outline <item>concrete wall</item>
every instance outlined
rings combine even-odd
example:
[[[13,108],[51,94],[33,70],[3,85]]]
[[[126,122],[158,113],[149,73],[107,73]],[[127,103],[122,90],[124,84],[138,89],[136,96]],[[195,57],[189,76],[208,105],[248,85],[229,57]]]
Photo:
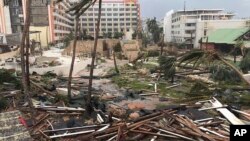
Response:
[[[205,50],[214,50],[215,49],[215,45],[212,43],[207,43],[209,44],[203,43],[202,45],[202,49]]]
[[[168,12],[164,18],[164,23],[163,27],[164,33],[164,41],[167,42],[171,42],[171,27],[172,19],[172,15],[174,12],[174,10],[172,10]]]
[[[108,51],[104,51],[103,48],[103,40],[98,40],[97,50],[97,54],[100,56],[108,57],[109,55],[112,57],[111,55],[113,46],[117,44],[117,43],[121,43],[123,54],[123,55],[129,59],[129,61],[132,61],[138,57],[138,53],[140,52],[141,42],[136,40],[128,41],[124,42],[116,39],[107,39],[106,42],[108,47]],[[90,55],[93,49],[94,43],[94,41],[78,41],[77,44],[76,52],[76,56],[79,56],[86,55],[90,57]],[[72,51],[73,43],[72,41],[69,46],[64,50],[62,54],[65,55],[72,55]]]
[[[3,0],[1,0],[0,3],[0,33],[10,34],[12,33],[11,24],[9,9],[9,6],[4,6]]]
[[[4,9],[5,22],[6,30],[6,34],[11,34],[12,33],[11,22],[10,17],[9,6],[5,6]]]
[[[86,55],[90,55],[93,49],[94,45],[94,41],[90,40],[84,41],[79,40],[78,42],[77,40],[76,56],[86,54]],[[102,56],[107,56],[108,54],[103,49],[103,41],[105,40],[98,40],[97,49],[97,54],[100,54]],[[113,40],[110,39],[106,40],[106,41],[109,51],[111,51],[113,46],[118,43],[120,42],[120,40],[114,39]],[[72,55],[72,53],[73,41],[72,41],[69,46],[70,47],[68,47],[63,51],[63,55]]]
[[[49,45],[47,44],[51,42],[50,33],[49,29],[50,30],[49,26],[31,26],[30,29],[30,31],[40,31],[40,40],[39,37],[39,33],[35,33],[30,35],[30,39],[32,40],[33,39],[38,42],[41,40],[41,45],[42,47],[46,47]]]
[[[132,40],[134,41],[130,41],[128,42],[122,43],[122,50],[124,55],[128,58],[129,62],[130,62],[136,59],[137,58],[140,51],[141,43],[140,41]]]

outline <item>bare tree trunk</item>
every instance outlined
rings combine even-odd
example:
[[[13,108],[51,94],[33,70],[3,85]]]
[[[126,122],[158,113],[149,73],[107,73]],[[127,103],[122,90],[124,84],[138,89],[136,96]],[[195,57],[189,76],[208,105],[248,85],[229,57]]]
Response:
[[[245,78],[244,77],[242,72],[240,70],[239,72],[239,68],[238,70],[235,66],[228,62],[224,59],[222,57],[218,56],[219,60],[221,60],[224,64],[228,66],[232,69],[237,73],[241,80],[249,85],[250,85],[250,82]]]
[[[208,36],[206,39],[206,51],[208,48]]]
[[[25,58],[24,56],[25,52],[25,39],[29,37],[28,35],[29,33],[30,17],[30,0],[26,0],[26,7],[25,11],[26,13],[26,17],[23,31],[22,35],[20,51],[21,55],[21,62],[22,78],[22,83],[25,95],[25,97],[29,98],[28,99],[29,105],[33,110],[33,105],[31,99],[30,93],[29,93],[27,74]]]
[[[26,61],[25,59],[26,63],[26,67],[25,65],[26,69],[26,76],[27,86],[29,90],[30,88],[30,78],[29,73],[30,75],[29,68],[29,56],[30,42],[29,27],[29,25],[28,26],[27,32],[28,34],[26,36],[26,53],[25,51],[26,57]],[[29,21],[28,23],[29,24]]]
[[[79,17],[76,17],[75,22],[76,22],[75,27],[75,35],[73,43],[73,51],[71,65],[69,74],[68,85],[68,97],[70,101],[71,99],[71,84],[73,71],[74,67],[75,57],[76,52],[77,38],[78,33],[79,21]]]
[[[88,93],[86,107],[87,114],[90,115],[92,112],[93,106],[92,108],[91,103],[92,87],[93,74],[94,70],[94,64],[96,56],[96,53],[98,40],[100,24],[101,12],[102,0],[99,0],[99,4],[98,19],[96,27],[96,31],[94,43],[94,48],[92,54],[92,58],[90,72],[89,84],[88,89]]]
[[[115,51],[113,51],[113,56],[114,64],[116,72],[117,73],[119,74],[119,70],[117,65],[116,58]]]
[[[164,34],[162,34],[161,49],[160,52],[160,56],[164,55],[163,54],[164,41]]]
[[[171,82],[173,85],[174,81],[174,74],[171,78]]]

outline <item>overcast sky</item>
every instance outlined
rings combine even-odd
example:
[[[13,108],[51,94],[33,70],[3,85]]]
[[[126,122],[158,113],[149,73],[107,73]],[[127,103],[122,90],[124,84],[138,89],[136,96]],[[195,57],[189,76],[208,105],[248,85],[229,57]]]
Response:
[[[224,9],[228,12],[233,12],[235,13],[237,18],[241,18],[250,17],[250,0],[186,0],[186,9],[192,10],[195,9],[207,8],[220,9]],[[178,10],[183,9],[184,5],[184,0],[139,0],[141,5],[141,13],[143,18],[149,18],[156,17],[159,19],[163,19],[166,12],[167,12],[172,9],[174,10]]]

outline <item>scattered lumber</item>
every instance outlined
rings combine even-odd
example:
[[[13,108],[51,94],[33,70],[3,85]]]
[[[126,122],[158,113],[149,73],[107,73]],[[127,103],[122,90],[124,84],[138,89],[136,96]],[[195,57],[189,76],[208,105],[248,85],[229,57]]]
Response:
[[[16,96],[16,95],[21,93],[21,90],[14,90],[12,91],[2,92],[0,93],[0,97],[6,97],[4,98],[11,97]]]
[[[141,96],[146,96],[159,95],[159,93],[147,93],[143,94],[138,94]]]
[[[30,79],[31,84],[35,86],[41,90],[42,91],[52,96],[53,96],[57,95],[51,92],[46,90],[38,84],[31,80]]]
[[[178,84],[166,87],[166,89],[168,89],[180,86],[181,84],[182,83]]]
[[[236,109],[228,109],[228,105],[223,105],[220,101],[215,98],[209,100],[199,101],[194,104],[180,104],[178,108],[173,108],[157,110],[149,114],[149,113],[132,120],[125,119],[120,117],[116,119],[112,114],[108,114],[98,109],[95,109],[96,115],[92,118],[96,121],[87,124],[83,124],[80,126],[63,127],[59,128],[55,126],[56,120],[53,120],[53,117],[62,117],[66,119],[65,122],[69,122],[70,116],[71,118],[80,117],[85,111],[85,109],[62,106],[53,106],[39,105],[41,104],[34,105],[35,109],[39,112],[31,129],[32,136],[40,137],[46,140],[61,139],[73,139],[84,140],[89,139],[98,140],[117,141],[130,139],[137,140],[143,140],[146,136],[153,141],[159,138],[166,140],[179,140],[194,141],[198,140],[219,141],[225,141],[229,140],[229,123],[234,124],[243,124],[245,123],[228,110],[250,117],[250,114]],[[217,111],[223,116],[213,117],[206,117],[202,119],[195,120],[188,115],[179,111],[189,108],[196,109],[197,112],[206,112],[206,110],[212,110]],[[149,92],[138,95],[143,96],[159,95],[159,93]],[[125,111],[129,110],[114,103],[109,103],[123,109]],[[204,103],[210,103],[211,107],[207,107]],[[57,105],[65,105],[59,102]]]
[[[36,106],[35,108],[39,110],[52,111],[57,111],[62,112],[60,111],[65,112],[83,112],[86,110],[82,108],[77,108],[67,107],[63,107],[49,106]]]
[[[216,110],[220,112],[231,124],[236,125],[242,125],[244,124],[243,121],[242,121],[238,118],[226,108],[217,108]],[[211,102],[214,107],[223,107],[223,106],[214,96],[213,99]]]

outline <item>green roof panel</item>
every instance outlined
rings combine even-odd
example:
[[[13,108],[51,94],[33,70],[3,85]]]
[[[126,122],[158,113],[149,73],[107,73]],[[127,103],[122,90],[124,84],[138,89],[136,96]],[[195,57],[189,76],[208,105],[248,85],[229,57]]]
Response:
[[[249,28],[234,28],[232,29],[218,29],[212,33],[208,35],[208,43],[213,43],[230,44],[234,44],[236,39],[243,35],[244,34],[249,31]],[[202,41],[204,44],[207,40],[205,36]]]

